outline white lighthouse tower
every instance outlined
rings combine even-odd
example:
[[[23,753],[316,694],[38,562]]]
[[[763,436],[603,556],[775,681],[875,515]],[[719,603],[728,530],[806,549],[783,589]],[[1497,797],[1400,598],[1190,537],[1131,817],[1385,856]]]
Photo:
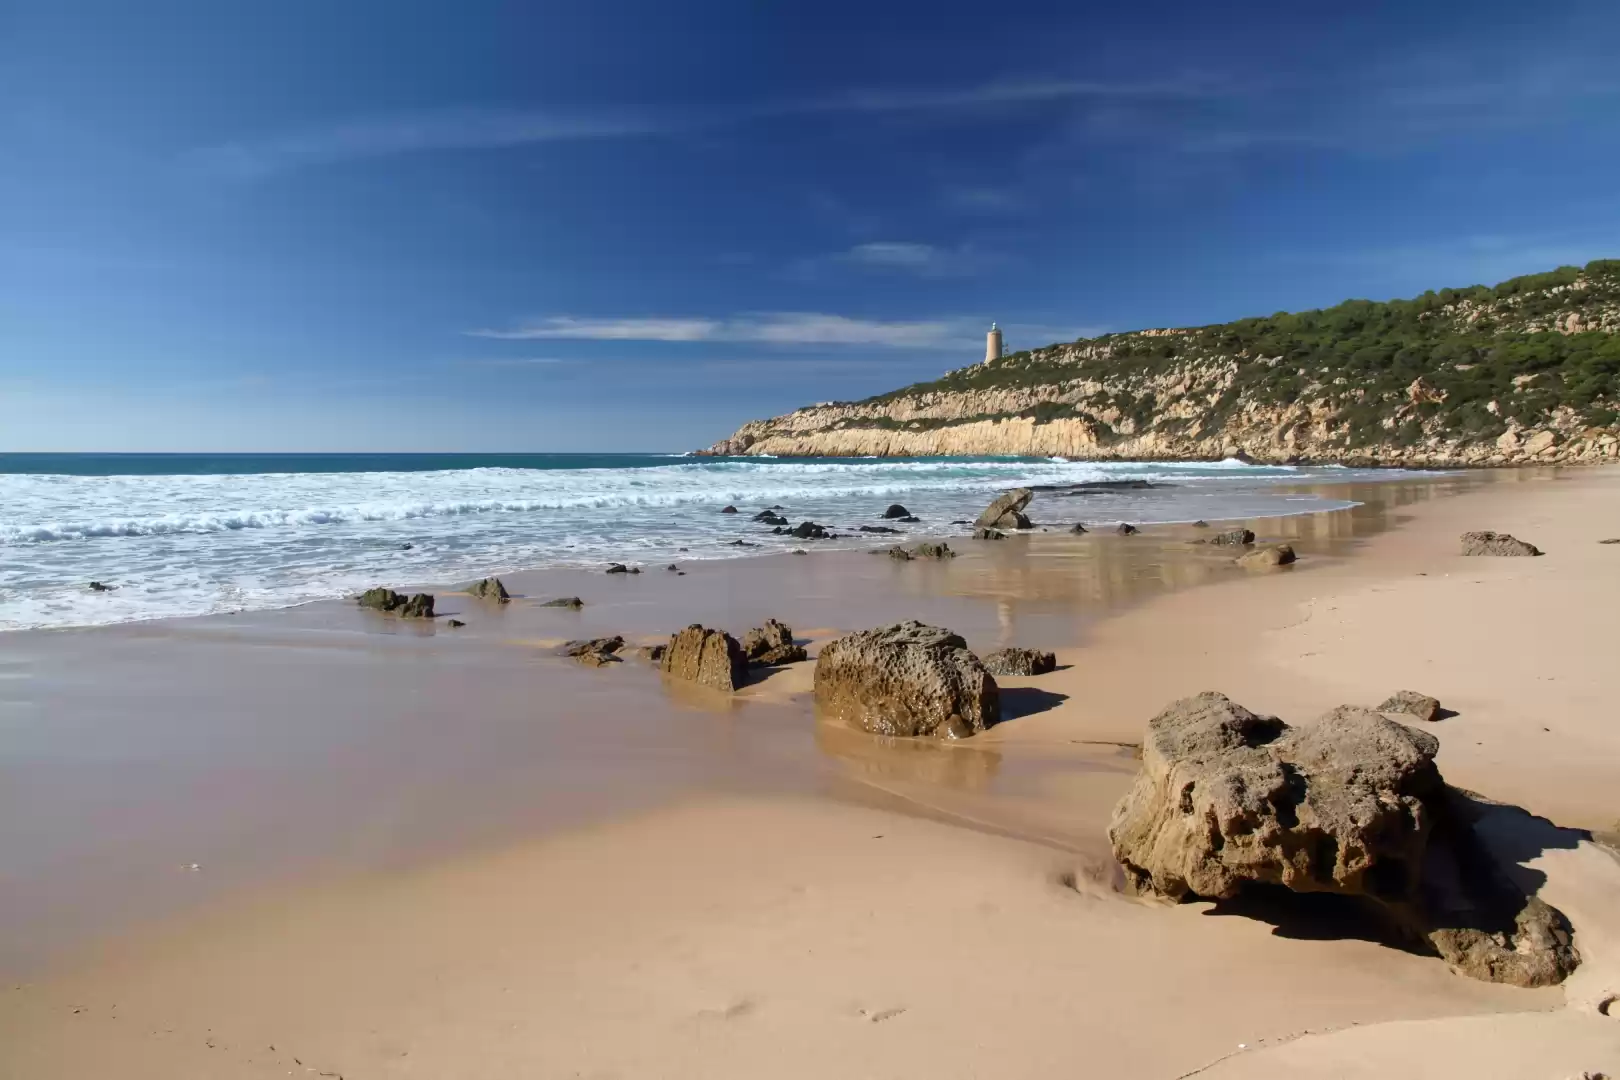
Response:
[[[984,363],[989,363],[1001,357],[1003,353],[1003,342],[1002,333],[997,324],[993,322],[992,326],[987,335],[986,353]]]

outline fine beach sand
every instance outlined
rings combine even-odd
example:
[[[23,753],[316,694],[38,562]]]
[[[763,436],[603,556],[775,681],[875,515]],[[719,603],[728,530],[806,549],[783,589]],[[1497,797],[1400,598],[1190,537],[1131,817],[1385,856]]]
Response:
[[[98,698],[66,673],[89,660],[129,701],[165,701],[164,722],[134,708],[139,725],[193,751],[206,732],[231,731],[196,770],[71,821],[40,811],[54,790],[74,806],[117,784],[107,773],[46,772],[29,798],[1,795],[21,856],[3,922],[17,974],[0,998],[0,1076],[35,1077],[1099,1077],[1566,1077],[1619,1072],[1620,862],[1600,841],[1620,833],[1620,678],[1609,631],[1620,589],[1620,525],[1620,471],[1503,474],[1478,483],[1383,491],[1362,510],[1253,526],[1296,541],[1304,559],[1293,570],[1240,574],[1177,530],[1131,538],[1027,537],[930,567],[854,555],[756,560],[607,585],[597,576],[513,578],[535,596],[623,590],[559,634],[552,615],[527,608],[468,617],[467,635],[446,639],[436,627],[357,636],[358,614],[322,605],[276,616],[19,639],[43,712],[95,716]],[[1340,703],[1375,703],[1397,688],[1433,694],[1456,714],[1433,725],[1448,781],[1531,813],[1504,812],[1491,839],[1574,925],[1584,964],[1564,987],[1523,991],[1453,976],[1438,959],[1197,904],[1169,907],[1121,898],[1103,828],[1131,777],[1144,723],[1171,699],[1206,689],[1301,723]],[[645,669],[588,672],[533,658],[535,644],[598,630],[645,637],[695,619],[739,629],[777,612],[816,645],[840,631],[913,615],[961,630],[977,650],[1009,642],[1057,648],[1061,671],[1005,683],[1012,720],[964,744],[893,744],[816,724],[805,703],[809,664],[776,673],[730,702],[667,693]],[[1513,532],[1547,551],[1543,559],[1462,559],[1456,535],[1477,527]],[[83,838],[115,819],[123,829],[102,851]],[[536,730],[536,680],[555,724]],[[187,861],[201,872],[151,873]],[[204,877],[215,894],[185,898]]]

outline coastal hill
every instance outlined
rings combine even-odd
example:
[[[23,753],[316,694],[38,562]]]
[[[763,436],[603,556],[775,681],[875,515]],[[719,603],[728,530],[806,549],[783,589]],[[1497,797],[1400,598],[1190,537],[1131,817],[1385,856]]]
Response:
[[[1258,461],[1434,465],[1494,465],[1615,460],[1620,446],[1620,260],[1604,260],[1484,286],[1443,290],[1400,302],[1347,301],[1332,308],[1244,319],[1219,325],[1115,333],[1008,355],[862,401],[819,404],[768,420],[752,421],[703,453],[795,456],[1062,455],[1078,459],[1201,460],[1245,454]]]

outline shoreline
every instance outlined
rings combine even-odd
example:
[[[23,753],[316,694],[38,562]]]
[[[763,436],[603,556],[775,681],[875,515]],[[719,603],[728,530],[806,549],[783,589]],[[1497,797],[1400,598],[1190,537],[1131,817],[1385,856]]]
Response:
[[[782,561],[791,582],[728,561],[680,580],[687,607],[746,621],[799,593],[784,615],[813,646],[897,601],[966,634],[977,652],[993,641],[1056,648],[1063,671],[1007,681],[1014,716],[963,744],[897,744],[814,724],[804,703],[810,664],[775,672],[729,701],[669,701],[642,672],[535,671],[533,612],[482,616],[501,625],[455,641],[452,661],[487,707],[539,677],[592,722],[647,709],[632,734],[672,752],[671,721],[732,762],[732,779],[665,791],[643,808],[540,834],[450,838],[449,849],[270,889],[249,884],[241,900],[92,948],[0,1005],[0,1057],[38,1076],[90,1074],[116,1060],[120,1075],[284,1075],[266,1046],[306,1045],[299,1058],[352,1074],[477,1076],[599,1070],[687,1076],[824,1075],[835,1067],[870,1074],[1033,1075],[1075,1063],[1076,1032],[1088,1060],[1112,1075],[1177,1076],[1229,1054],[1235,1041],[1278,1049],[1230,1058],[1209,1075],[1274,1075],[1238,1070],[1295,1052],[1299,1032],[1403,1020],[1456,1053],[1470,1014],[1595,1007],[1615,981],[1613,928],[1592,907],[1594,848],[1545,853],[1539,860],[1587,959],[1565,989],[1522,991],[1455,978],[1437,961],[1354,940],[1290,941],[1259,922],[1121,901],[1111,890],[1111,857],[1097,827],[1136,769],[1128,750],[1150,715],[1181,693],[1213,688],[1295,723],[1412,678],[1460,714],[1435,726],[1447,780],[1602,833],[1603,786],[1620,773],[1612,737],[1590,726],[1591,691],[1572,686],[1559,730],[1529,741],[1513,724],[1534,688],[1501,663],[1479,668],[1477,619],[1422,656],[1429,620],[1466,607],[1476,577],[1495,604],[1533,613],[1537,589],[1563,604],[1593,585],[1564,577],[1574,555],[1593,567],[1614,548],[1572,548],[1565,489],[1613,493],[1620,476],[1568,471],[1417,493],[1407,503],[1329,513],[1300,539],[1308,560],[1297,570],[1245,576],[1201,570],[1175,527],[1162,538],[1096,538],[1088,561],[1068,538],[1029,536],[935,567],[840,554]],[[282,612],[188,633],[86,631],[154,655],[196,639],[263,654],[404,651],[386,679],[411,678],[436,635]],[[676,579],[653,574],[641,596],[624,594],[569,627],[635,630],[667,619]],[[1550,558],[1456,562],[1454,521],[1479,519],[1546,546]],[[1593,1032],[1563,1011],[1543,1012],[1575,1069],[1615,1065],[1592,1056]],[[1550,633],[1554,680],[1583,670],[1597,625]],[[975,1010],[949,989],[971,969]],[[136,1037],[142,1024],[199,1038]],[[1183,999],[1177,983],[1219,992]],[[642,1034],[623,1045],[631,1011]]]

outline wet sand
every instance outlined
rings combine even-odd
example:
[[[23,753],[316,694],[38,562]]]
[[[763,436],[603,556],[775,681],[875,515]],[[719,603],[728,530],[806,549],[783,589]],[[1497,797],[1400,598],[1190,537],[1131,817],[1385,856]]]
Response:
[[[1599,850],[1582,841],[1539,856],[1589,958],[1568,991],[1498,988],[1451,976],[1439,962],[1362,940],[1308,940],[1198,904],[1169,910],[1117,898],[1101,823],[1136,768],[1128,745],[1172,697],[1210,687],[1294,721],[1406,686],[1436,694],[1460,714],[1438,726],[1447,778],[1568,823],[1602,830],[1620,772],[1618,748],[1596,719],[1617,675],[1593,660],[1619,575],[1587,532],[1620,535],[1614,474],[1590,472],[1361,486],[1356,510],[1249,524],[1301,550],[1297,569],[1251,576],[1177,526],[1129,537],[1047,534],[959,546],[963,556],[937,565],[842,552],[701,564],[625,577],[551,572],[507,578],[519,599],[505,609],[442,593],[435,624],[407,624],[338,605],[92,631],[8,635],[0,665],[0,826],[4,831],[0,964],[19,980],[0,1008],[0,1066],[27,1076],[474,1076],[1035,1075],[1087,1065],[1099,1075],[1181,1076],[1247,1044],[1245,1052],[1313,1030],[1381,1021],[1584,1006],[1589,1020],[1610,982]],[[560,639],[614,632],[648,640],[694,620],[740,632],[772,615],[816,647],[836,633],[913,616],[955,628],[979,651],[1013,643],[1057,649],[1065,671],[1006,682],[1009,722],[963,744],[882,740],[816,723],[807,700],[810,664],[780,670],[730,699],[668,685],[634,660],[598,672],[544,654]],[[1464,527],[1512,528],[1553,552],[1544,560],[1460,560],[1450,553]],[[1553,665],[1561,729],[1531,740],[1523,715],[1544,690],[1512,660]],[[584,612],[539,608],[538,599],[578,594]]]

